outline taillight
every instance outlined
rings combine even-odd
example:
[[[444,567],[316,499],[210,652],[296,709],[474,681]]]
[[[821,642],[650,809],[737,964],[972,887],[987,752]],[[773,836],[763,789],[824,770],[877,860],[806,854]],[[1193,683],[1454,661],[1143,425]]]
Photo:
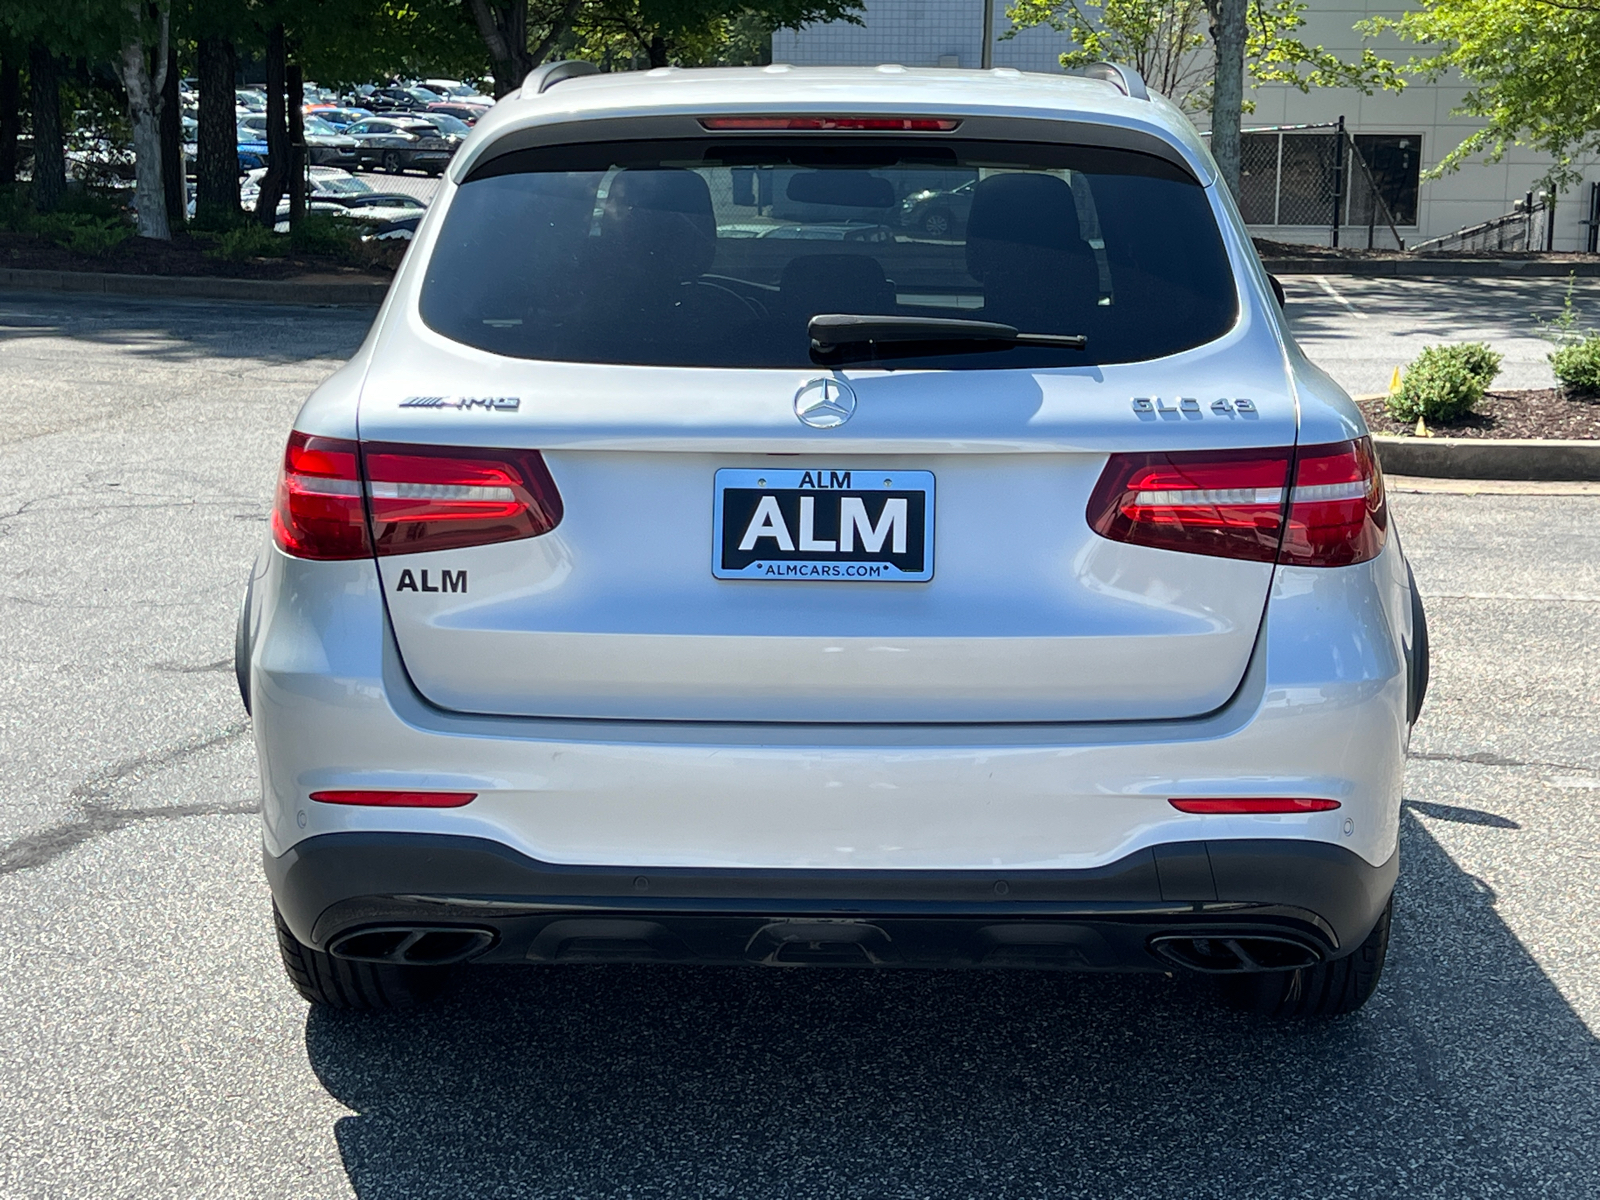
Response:
[[[1358,440],[1305,448],[1298,451],[1295,487],[1291,495],[1288,525],[1279,562],[1289,565],[1334,567],[1363,562],[1375,557],[1384,545],[1387,523],[1386,502],[1381,472],[1369,437]]]
[[[1267,562],[1275,560],[1281,538],[1284,486],[1289,471],[1290,449],[1255,451],[1182,452],[1112,455],[1089,502],[1088,519],[1094,531],[1109,539],[1162,549]]]
[[[1369,438],[1310,447],[1255,450],[1112,454],[1090,499],[1086,515],[1091,528],[1108,539],[1181,552],[1302,566],[1343,566],[1374,558],[1383,547],[1387,520],[1381,473]],[[1293,485],[1285,491],[1293,464]]]
[[[296,557],[323,560],[354,559],[370,554],[358,466],[358,446],[354,441],[313,436],[296,431],[289,438],[278,484],[271,528],[277,547]]]
[[[312,436],[295,430],[288,440],[272,518],[273,538],[282,550],[297,557],[322,560],[355,559],[373,554],[389,555],[456,548],[537,536],[555,529],[562,517],[562,499],[538,451],[378,444]],[[364,500],[371,514],[371,540]]]
[[[364,470],[371,507],[374,546],[381,556],[474,546],[541,535],[555,529],[562,517],[562,499],[539,452],[529,451],[368,443],[363,446]]]

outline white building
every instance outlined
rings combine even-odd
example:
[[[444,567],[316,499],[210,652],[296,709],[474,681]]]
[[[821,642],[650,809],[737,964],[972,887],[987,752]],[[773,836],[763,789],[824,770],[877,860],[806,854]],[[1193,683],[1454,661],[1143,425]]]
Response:
[[[1283,84],[1253,88],[1254,112],[1246,117],[1247,128],[1332,124],[1343,116],[1408,246],[1510,213],[1548,167],[1546,156],[1515,148],[1496,164],[1474,162],[1436,181],[1419,178],[1476,127],[1470,119],[1451,115],[1467,89],[1459,82],[1412,83],[1401,93],[1379,92],[1367,97],[1352,89],[1317,89],[1306,95]],[[773,61],[801,65],[901,65],[973,68],[981,65],[984,0],[866,0],[861,26],[838,22],[773,34]],[[1328,243],[1335,209],[1329,185],[1335,137],[1312,131],[1246,134],[1242,207],[1254,233],[1277,240]],[[1364,43],[1354,26],[1372,16],[1399,14],[1392,0],[1310,0],[1301,39],[1353,61]],[[1059,54],[1071,45],[1066,35],[1038,26],[1004,41],[1006,0],[997,0],[992,66],[1059,73]],[[1600,180],[1600,167],[1589,166],[1583,183],[1564,193],[1556,212],[1555,249],[1580,251],[1588,246],[1592,180]],[[1379,229],[1377,245],[1393,245],[1367,198],[1369,191],[1359,164],[1351,163],[1343,195],[1341,245],[1365,245],[1370,215]],[[1401,62],[1416,48],[1389,38],[1371,44],[1385,56]]]

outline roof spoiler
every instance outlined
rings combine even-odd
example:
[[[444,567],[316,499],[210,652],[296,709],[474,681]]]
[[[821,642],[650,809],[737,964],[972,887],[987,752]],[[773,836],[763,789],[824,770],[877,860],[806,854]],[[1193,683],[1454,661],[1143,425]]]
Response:
[[[526,76],[518,95],[524,99],[536,97],[555,85],[572,78],[599,73],[599,67],[591,62],[580,60],[564,60],[545,64],[533,70]]]
[[[1089,78],[1105,81],[1114,85],[1129,98],[1148,101],[1149,95],[1144,81],[1140,74],[1132,68],[1124,65],[1107,62],[1096,62],[1070,72]]]

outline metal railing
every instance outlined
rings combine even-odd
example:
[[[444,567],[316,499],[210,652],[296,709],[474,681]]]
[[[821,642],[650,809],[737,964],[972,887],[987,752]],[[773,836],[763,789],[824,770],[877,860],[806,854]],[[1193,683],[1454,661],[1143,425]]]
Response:
[[[1518,201],[1511,212],[1497,218],[1461,229],[1417,244],[1413,251],[1524,251],[1553,249],[1554,207],[1548,194],[1529,191],[1522,201]]]

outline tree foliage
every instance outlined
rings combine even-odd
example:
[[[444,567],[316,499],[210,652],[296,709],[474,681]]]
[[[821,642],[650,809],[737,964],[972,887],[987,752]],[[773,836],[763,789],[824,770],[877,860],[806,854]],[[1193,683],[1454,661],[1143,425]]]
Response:
[[[1456,112],[1484,122],[1429,172],[1434,176],[1455,170],[1479,154],[1497,162],[1513,144],[1534,148],[1549,155],[1553,164],[1539,183],[1556,193],[1579,181],[1582,173],[1572,164],[1577,157],[1600,150],[1600,4],[1560,0],[1421,0],[1421,7],[1398,18],[1374,18],[1362,27],[1368,34],[1391,30],[1407,40],[1429,46],[1432,52],[1412,56],[1405,69],[1420,78],[1435,81],[1454,68],[1471,86]]]
[[[1151,87],[1191,112],[1210,109],[1214,66],[1206,0],[1016,0],[1006,12],[1014,27],[1004,37],[1041,24],[1067,34],[1079,48],[1061,55],[1062,66],[1071,69],[1099,61],[1114,61],[1134,66]],[[1309,45],[1299,37],[1307,5],[1299,0],[1247,0],[1246,11],[1245,67],[1253,84],[1286,84],[1307,93],[1314,87],[1352,87],[1369,94],[1379,87],[1399,91],[1405,80],[1395,64],[1367,48],[1351,63],[1319,45]]]

